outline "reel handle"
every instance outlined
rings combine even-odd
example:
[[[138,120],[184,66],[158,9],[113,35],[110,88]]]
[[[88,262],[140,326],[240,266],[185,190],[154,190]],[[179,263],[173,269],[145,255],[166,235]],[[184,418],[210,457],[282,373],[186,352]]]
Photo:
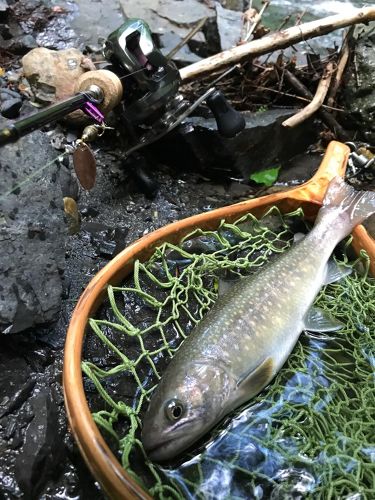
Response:
[[[230,138],[234,137],[245,128],[245,120],[241,113],[235,110],[230,104],[225,97],[219,90],[216,90],[206,98],[206,103],[211,110],[217,122],[218,131],[223,137]]]

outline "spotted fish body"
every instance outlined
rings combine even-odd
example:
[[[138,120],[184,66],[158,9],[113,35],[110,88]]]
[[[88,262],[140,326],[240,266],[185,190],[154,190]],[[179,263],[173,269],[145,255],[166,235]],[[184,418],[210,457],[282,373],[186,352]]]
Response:
[[[272,379],[286,361],[304,328],[311,330],[334,330],[341,326],[310,307],[323,284],[339,279],[340,272],[332,266],[327,265],[330,256],[337,243],[365,218],[375,212],[375,193],[357,192],[336,177],[330,185],[315,225],[309,234],[276,260],[256,274],[240,280],[225,294],[217,300],[215,304],[183,344],[170,363],[153,395],[143,422],[142,440],[146,451],[152,460],[163,461],[172,458],[190,446],[228,413],[260,392]]]

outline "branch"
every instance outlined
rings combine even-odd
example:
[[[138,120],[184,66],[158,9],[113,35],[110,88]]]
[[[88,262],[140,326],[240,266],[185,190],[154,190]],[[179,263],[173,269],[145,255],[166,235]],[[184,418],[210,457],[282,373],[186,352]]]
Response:
[[[332,114],[321,108],[319,111],[320,116],[327,125],[335,134],[339,140],[346,141],[350,139],[347,133],[336,120]],[[297,77],[288,70],[283,68],[284,75],[286,80],[295,88],[298,93],[307,99],[312,100],[313,96],[311,92],[299,81]],[[276,68],[280,71],[282,69]]]
[[[330,16],[319,20],[306,23],[281,31],[266,36],[260,39],[251,41],[220,53],[188,66],[180,70],[180,74],[183,81],[189,80],[207,72],[211,72],[223,66],[238,62],[242,59],[251,56],[258,56],[275,50],[282,49],[301,41],[323,35],[333,31],[337,29],[359,23],[365,23],[375,20],[375,7],[365,7],[367,8],[355,9],[350,14]]]
[[[333,70],[334,68],[333,63],[329,62],[326,67],[324,74],[320,81],[316,92],[312,100],[306,107],[302,109],[294,115],[289,118],[282,123],[283,126],[291,128],[295,127],[307,119],[319,109],[322,105],[328,92],[332,78]]]
[[[334,105],[336,95],[342,81],[343,76],[349,57],[350,53],[349,44],[349,40],[352,35],[352,27],[347,33],[346,33],[341,50],[339,61],[337,65],[337,69],[330,92],[329,93],[327,103],[330,107]]]

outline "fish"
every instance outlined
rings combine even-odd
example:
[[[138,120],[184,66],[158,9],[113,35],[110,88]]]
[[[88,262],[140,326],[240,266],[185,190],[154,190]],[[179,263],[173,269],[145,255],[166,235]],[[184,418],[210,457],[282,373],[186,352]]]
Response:
[[[350,272],[349,268],[339,267],[330,257],[337,244],[351,232],[353,228],[375,212],[375,192],[358,191],[336,176],[329,184],[312,230],[276,259],[254,274],[240,279],[227,292],[220,296],[211,308],[182,344],[168,365],[151,397],[149,405],[142,420],[142,441],[144,449],[150,460],[157,462],[168,462],[180,455],[200,439],[228,414],[261,392],[272,380],[287,360],[303,330],[325,332],[338,331],[343,325],[328,313],[312,305],[322,285],[337,281]]]

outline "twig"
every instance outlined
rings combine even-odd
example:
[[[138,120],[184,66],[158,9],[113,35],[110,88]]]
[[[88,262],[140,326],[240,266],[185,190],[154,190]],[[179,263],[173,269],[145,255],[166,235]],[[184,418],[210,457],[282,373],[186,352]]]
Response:
[[[358,90],[361,86],[361,82],[362,83],[360,78],[359,75],[357,60],[357,55],[355,51],[354,53],[353,62],[354,66],[356,83],[357,88]]]
[[[279,26],[276,31],[281,31],[284,27],[289,21],[292,15],[293,14],[290,14],[288,15],[284,18]]]
[[[285,17],[279,26],[277,30],[277,31],[281,31],[284,27],[289,21],[292,15],[290,13],[289,15]],[[271,51],[267,56],[265,60],[264,59],[264,64],[266,64],[267,63],[269,59],[272,55],[274,51]]]
[[[305,10],[298,14],[297,13],[295,25],[297,26],[301,24],[302,19],[306,13],[306,8]]]
[[[322,19],[302,24],[267,36],[232,48],[181,69],[180,72],[182,80],[185,81],[227,65],[238,62],[244,58],[251,56],[258,56],[275,50],[282,49],[302,40],[312,38],[323,35],[340,28],[359,23],[365,23],[369,21],[375,20],[375,6],[358,9],[353,9],[350,14],[329,16]]]
[[[334,67],[332,63],[328,63],[325,71],[323,76],[320,81],[315,94],[312,100],[306,107],[302,109],[294,115],[283,122],[282,125],[285,127],[293,128],[305,121],[307,119],[319,109],[323,103],[328,92],[332,78]]]
[[[206,22],[208,18],[204,16],[204,18],[200,20],[184,38],[169,52],[166,56],[167,59],[171,59],[185,44],[189,42],[192,37],[199,31],[200,31]]]
[[[319,114],[328,127],[334,132],[338,139],[345,141],[349,140],[349,137],[347,133],[330,113],[325,110],[319,109]],[[312,100],[314,95],[299,81],[297,77],[288,70],[283,68],[285,78],[296,90],[300,94],[307,99]],[[278,68],[280,71],[282,69]]]
[[[312,99],[313,98],[308,98],[300,96],[286,92],[280,90],[258,85],[252,85],[254,88],[271,92],[288,97],[291,97],[295,99],[300,100],[304,102],[311,103]],[[327,109],[338,112],[344,112],[345,110],[341,108],[330,106],[323,104],[322,104],[321,108]]]
[[[353,26],[347,32],[344,39],[341,50],[340,55],[339,62],[338,60],[337,68],[331,88],[328,95],[327,103],[330,107],[334,105],[336,95],[339,87],[342,81],[343,76],[349,57],[350,53],[349,46],[349,39],[351,38],[353,31]]]
[[[270,3],[269,1],[266,1],[263,6],[259,13],[255,15],[253,19],[252,18],[252,23],[250,28],[247,33],[242,42],[248,42],[255,29],[259,23],[265,10],[266,10]]]

